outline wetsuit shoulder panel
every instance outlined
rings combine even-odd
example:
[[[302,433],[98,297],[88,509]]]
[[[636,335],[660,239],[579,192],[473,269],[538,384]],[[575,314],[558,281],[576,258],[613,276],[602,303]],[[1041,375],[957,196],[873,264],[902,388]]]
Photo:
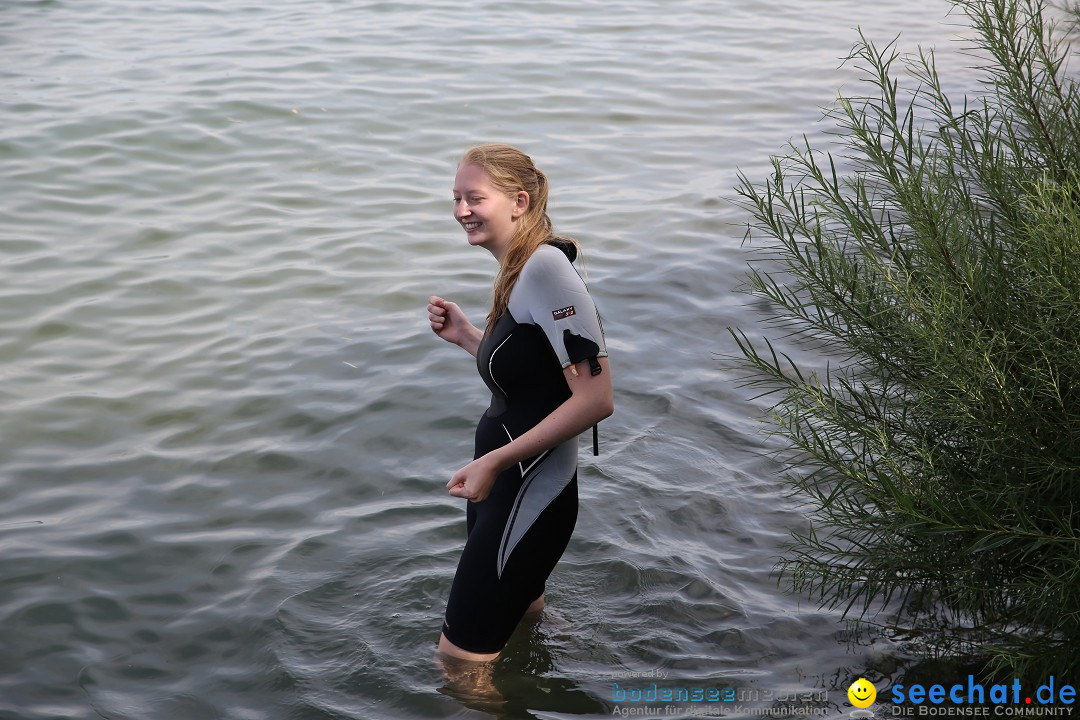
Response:
[[[542,328],[557,356],[562,368],[589,358],[608,356],[599,315],[583,281],[564,253],[552,245],[543,245],[534,252],[525,265],[511,295],[508,309],[519,322],[530,322]]]

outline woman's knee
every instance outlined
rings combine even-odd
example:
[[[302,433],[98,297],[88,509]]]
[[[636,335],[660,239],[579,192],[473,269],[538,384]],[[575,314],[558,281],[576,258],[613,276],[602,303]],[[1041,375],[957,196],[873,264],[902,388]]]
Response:
[[[499,656],[500,652],[488,653],[477,653],[465,650],[455,645],[446,638],[445,634],[440,634],[438,646],[438,651],[443,654],[458,659],[479,662],[486,662],[494,660]]]

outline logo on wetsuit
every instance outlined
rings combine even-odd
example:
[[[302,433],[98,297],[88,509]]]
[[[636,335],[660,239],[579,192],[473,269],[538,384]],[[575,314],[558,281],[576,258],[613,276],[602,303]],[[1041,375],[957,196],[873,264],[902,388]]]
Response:
[[[554,320],[558,320],[566,318],[575,315],[575,310],[573,305],[561,309],[555,310],[552,312]]]

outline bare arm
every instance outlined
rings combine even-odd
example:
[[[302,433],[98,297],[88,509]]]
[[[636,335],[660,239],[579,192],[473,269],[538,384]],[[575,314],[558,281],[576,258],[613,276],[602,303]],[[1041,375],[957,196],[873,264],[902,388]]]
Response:
[[[470,323],[465,314],[457,304],[437,296],[431,296],[427,307],[429,315],[429,322],[432,330],[437,336],[466,350],[471,355],[475,357],[484,332]]]
[[[589,427],[612,414],[614,406],[610,369],[607,357],[600,357],[599,362],[603,372],[592,376],[587,362],[581,362],[567,368],[563,371],[572,395],[534,427],[509,443],[486,454],[459,470],[447,484],[450,494],[477,502],[486,498],[498,474],[521,460],[535,456],[576,436]]]

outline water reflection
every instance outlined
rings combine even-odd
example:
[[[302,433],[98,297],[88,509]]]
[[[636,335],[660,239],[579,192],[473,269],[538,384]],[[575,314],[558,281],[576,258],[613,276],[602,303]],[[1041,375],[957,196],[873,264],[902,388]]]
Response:
[[[815,122],[847,74],[836,69],[861,24],[871,37],[945,45],[947,1],[688,0],[672,3],[477,2],[468,13],[448,2],[374,3],[85,0],[5,3],[0,33],[6,61],[0,84],[13,118],[0,129],[5,178],[0,196],[0,339],[4,408],[0,425],[0,716],[34,720],[62,717],[156,718],[332,720],[386,718],[609,716],[610,672],[664,667],[684,682],[730,677],[766,686],[830,684],[836,666],[865,665],[871,653],[836,641],[836,617],[784,595],[771,571],[779,546],[803,519],[762,450],[754,408],[717,366],[724,327],[753,325],[760,317],[734,289],[745,265],[742,212],[727,202],[739,167],[756,177],[788,137],[824,132]],[[455,675],[432,662],[439,621],[464,539],[462,509],[445,498],[446,472],[471,454],[470,432],[487,401],[473,366],[434,344],[420,308],[436,288],[480,313],[490,300],[491,272],[452,230],[447,201],[454,162],[468,144],[490,140],[522,144],[552,170],[555,223],[585,242],[590,277],[618,363],[619,413],[602,426],[601,458],[582,461],[579,529],[549,588],[556,601],[539,625],[523,627],[491,669]]]

